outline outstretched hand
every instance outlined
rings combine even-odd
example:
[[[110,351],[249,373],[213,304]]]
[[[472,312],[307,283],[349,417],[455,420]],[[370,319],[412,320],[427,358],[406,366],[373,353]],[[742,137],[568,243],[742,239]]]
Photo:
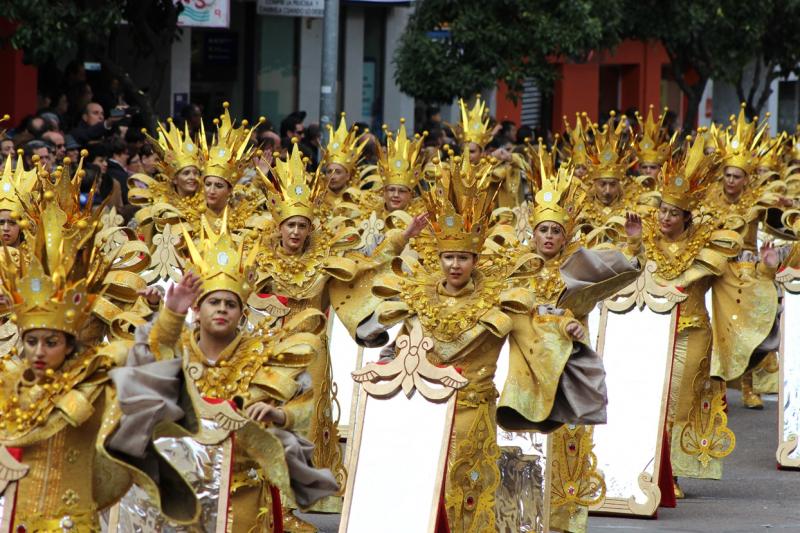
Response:
[[[414,218],[406,229],[404,233],[404,237],[408,240],[412,238],[417,237],[428,224],[428,213],[425,213],[418,215]]]
[[[641,217],[639,214],[632,212],[626,212],[625,232],[628,237],[641,237],[642,233],[642,222]]]
[[[172,284],[167,291],[165,306],[171,311],[177,314],[186,314],[190,308],[200,295],[202,286],[202,279],[192,271],[188,271],[177,284]]]
[[[770,268],[775,268],[778,266],[779,258],[778,250],[772,242],[765,242],[760,249],[760,261]]]
[[[583,340],[585,332],[583,327],[580,323],[576,322],[570,322],[565,328],[568,335],[569,335],[575,340]]]
[[[268,423],[273,423],[279,426],[284,426],[286,422],[286,416],[284,412],[281,408],[270,405],[264,402],[257,402],[246,408],[246,413],[248,417],[256,421]]]
[[[163,297],[163,289],[158,286],[149,286],[137,292],[137,294],[145,298],[145,299],[149,305],[154,307],[159,305]]]

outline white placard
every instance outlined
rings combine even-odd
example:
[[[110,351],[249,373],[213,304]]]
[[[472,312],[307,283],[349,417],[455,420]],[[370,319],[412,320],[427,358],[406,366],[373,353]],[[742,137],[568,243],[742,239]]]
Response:
[[[260,15],[265,15],[295,17],[318,18],[324,17],[324,0],[258,0],[257,7],[257,13]]]
[[[178,0],[183,6],[183,10],[178,19],[178,25],[186,27],[229,28],[230,24],[230,0]]]

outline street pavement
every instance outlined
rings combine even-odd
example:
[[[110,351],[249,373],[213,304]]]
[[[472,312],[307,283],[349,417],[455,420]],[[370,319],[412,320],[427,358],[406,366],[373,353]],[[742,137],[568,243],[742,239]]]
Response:
[[[775,452],[777,445],[777,395],[765,396],[765,408],[762,412],[742,408],[739,391],[729,390],[729,425],[736,434],[736,449],[725,459],[723,479],[718,481],[685,479],[680,482],[688,498],[680,501],[676,509],[660,509],[656,520],[603,517],[589,517],[589,533],[629,533],[652,532],[677,533],[754,533],[764,531],[800,533],[800,471],[780,471],[776,469]],[[315,515],[308,517],[323,533],[334,533],[338,531],[339,515]],[[380,533],[380,528],[376,528],[375,533]]]

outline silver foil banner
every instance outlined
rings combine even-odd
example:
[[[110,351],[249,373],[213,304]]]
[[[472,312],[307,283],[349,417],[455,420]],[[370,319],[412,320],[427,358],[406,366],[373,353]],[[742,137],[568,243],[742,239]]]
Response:
[[[549,499],[547,479],[547,436],[534,433],[506,433],[501,431],[498,440],[501,450],[498,466],[500,471],[500,483],[496,496],[496,509],[497,531],[501,533],[546,533],[549,517]],[[503,444],[514,442],[513,446]]]
[[[226,528],[218,529],[221,520],[226,520],[230,484],[231,452],[231,439],[225,439],[222,443],[215,445],[203,445],[188,437],[182,438],[160,438],[155,443],[156,447],[178,471],[182,473],[194,490],[201,506],[201,513],[198,522],[192,525],[177,525],[167,520],[151,502],[143,490],[134,485],[112,511],[109,521],[109,533],[184,533],[223,532]],[[203,427],[210,430],[218,430],[216,422],[202,419]]]

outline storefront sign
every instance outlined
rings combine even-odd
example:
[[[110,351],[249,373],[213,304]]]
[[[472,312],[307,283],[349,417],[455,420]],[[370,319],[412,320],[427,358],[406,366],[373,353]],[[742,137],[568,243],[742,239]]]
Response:
[[[324,0],[258,0],[257,7],[257,13],[260,15],[268,15],[297,17],[320,18],[324,17]]]
[[[182,3],[183,9],[179,17],[178,22],[178,26],[195,27],[220,28],[228,28],[230,24],[230,0],[177,0],[176,3]]]

